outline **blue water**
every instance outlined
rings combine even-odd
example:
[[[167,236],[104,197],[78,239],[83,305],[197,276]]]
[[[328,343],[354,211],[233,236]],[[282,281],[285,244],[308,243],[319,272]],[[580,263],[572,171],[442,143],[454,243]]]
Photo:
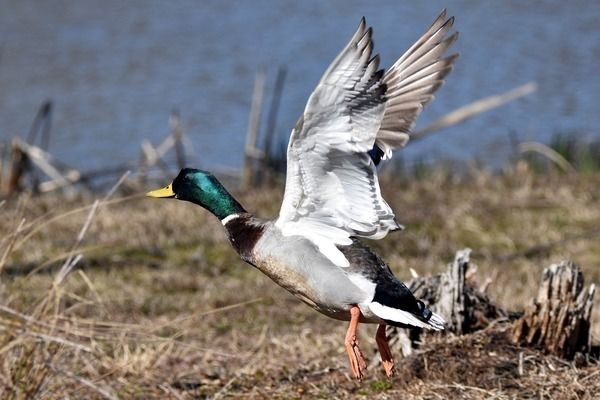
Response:
[[[426,29],[444,6],[457,18],[455,26],[462,34],[455,48],[462,55],[434,103],[420,116],[419,127],[447,112],[482,97],[503,92],[530,81],[536,81],[540,88],[535,94],[409,145],[403,152],[408,159],[480,159],[496,166],[511,154],[510,134],[522,140],[547,141],[556,132],[571,132],[587,137],[600,136],[600,1],[478,1],[456,0],[442,2],[384,1],[116,1],[0,1],[0,140],[26,134],[42,100],[53,99],[55,107],[50,150],[62,160],[84,170],[138,159],[141,140],[147,138],[157,144],[167,133],[169,110],[179,108],[189,141],[190,164],[207,168],[240,166],[255,72],[265,67],[269,75],[267,91],[271,90],[277,66],[287,65],[288,73],[277,125],[278,143],[284,143],[322,72],[350,37],[363,14],[374,28],[374,40],[384,66],[389,65]]]

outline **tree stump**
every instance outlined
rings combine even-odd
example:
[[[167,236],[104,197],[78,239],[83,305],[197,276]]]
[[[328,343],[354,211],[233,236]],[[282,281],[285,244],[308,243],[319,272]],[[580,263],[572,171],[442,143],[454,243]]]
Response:
[[[523,316],[515,322],[513,329],[513,342],[539,346],[550,353],[571,360],[577,352],[588,353],[591,345],[590,328],[590,321],[595,291],[595,285],[591,285],[583,291],[584,283],[583,275],[578,267],[570,261],[564,261],[559,264],[554,264],[544,270],[541,284],[536,298],[526,310]]]
[[[408,286],[415,296],[423,301],[436,313],[442,316],[446,320],[445,331],[459,335],[469,333],[486,327],[492,320],[508,317],[508,313],[491,302],[487,295],[467,282],[467,277],[470,267],[470,249],[463,249],[456,253],[454,261],[448,265],[446,273],[431,277],[418,277],[409,282]]]
[[[516,343],[540,347],[553,354],[570,360],[578,353],[588,354],[598,350],[597,346],[592,349],[590,331],[593,300],[596,287],[592,284],[585,291],[583,276],[579,268],[568,260],[544,269],[541,286],[536,297],[523,313],[509,312],[495,305],[485,293],[472,285],[468,277],[471,273],[469,263],[470,248],[456,252],[455,261],[450,263],[445,273],[430,277],[418,277],[406,284],[416,297],[426,303],[430,309],[443,317],[446,322],[445,330],[439,333],[461,335],[474,332],[488,327],[492,321],[502,319],[507,321],[513,320],[512,340]],[[388,333],[390,345],[394,353],[408,356],[433,334],[417,329],[403,329],[392,327]],[[374,357],[371,363],[376,365],[378,358]]]
[[[470,268],[469,263],[470,249],[463,249],[456,253],[454,261],[448,265],[446,273],[430,277],[418,277],[406,284],[416,297],[424,302],[430,309],[444,318],[446,322],[444,333],[451,333],[460,335],[476,331],[487,327],[491,321],[509,317],[508,313],[491,302],[486,294],[469,284],[467,278],[467,274]],[[409,330],[397,328],[391,328],[388,334],[391,346],[406,356],[423,340],[422,336],[424,332],[420,330]]]

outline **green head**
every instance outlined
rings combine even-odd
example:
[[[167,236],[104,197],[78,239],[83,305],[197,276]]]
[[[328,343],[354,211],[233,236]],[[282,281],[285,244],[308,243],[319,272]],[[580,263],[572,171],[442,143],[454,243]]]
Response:
[[[148,192],[147,196],[153,197],[170,198],[175,198],[181,200],[189,201],[205,208],[221,220],[230,215],[245,212],[243,208],[229,193],[224,187],[211,173],[197,169],[183,168],[173,182],[164,188]]]

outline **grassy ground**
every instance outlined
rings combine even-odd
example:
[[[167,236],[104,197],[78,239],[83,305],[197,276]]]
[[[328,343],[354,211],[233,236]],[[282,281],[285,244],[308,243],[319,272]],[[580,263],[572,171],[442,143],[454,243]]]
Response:
[[[11,199],[1,206],[0,243],[0,398],[299,398],[513,398],[593,398],[600,393],[600,368],[597,364],[569,363],[512,345],[506,338],[504,326],[468,336],[435,340],[417,354],[398,362],[399,376],[387,381],[379,368],[370,368],[363,383],[352,382],[343,345],[346,323],[330,320],[305,306],[253,268],[242,263],[227,242],[219,222],[202,209],[187,203],[155,200],[136,195],[108,200],[90,217],[92,199],[51,197]],[[535,294],[543,267],[567,258],[581,265],[587,282],[600,282],[600,175],[535,175],[524,171],[495,176],[476,170],[459,179],[435,170],[418,180],[395,179],[381,184],[386,198],[407,230],[370,244],[380,252],[401,279],[410,280],[409,267],[424,275],[442,272],[456,250],[470,246],[480,281],[490,278],[489,296],[507,309],[521,310]],[[276,216],[282,192],[280,187],[239,194],[240,201],[263,217]],[[367,355],[375,358],[374,326],[361,326],[359,334]],[[72,271],[65,267],[65,258],[82,253],[83,257]],[[600,340],[600,308],[595,307],[593,333]],[[77,247],[73,246],[87,219],[92,223]]]

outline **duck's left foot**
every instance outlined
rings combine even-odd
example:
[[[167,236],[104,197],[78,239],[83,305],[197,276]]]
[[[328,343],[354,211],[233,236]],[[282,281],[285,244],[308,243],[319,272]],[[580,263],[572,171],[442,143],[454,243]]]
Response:
[[[395,367],[392,355],[388,343],[386,332],[386,324],[380,324],[377,330],[376,337],[376,342],[381,356],[383,367],[385,371],[387,377],[392,377],[395,373]]]
[[[361,313],[358,306],[353,306],[350,311],[351,315],[351,321],[346,335],[345,342],[346,351],[347,351],[353,375],[357,379],[361,380],[363,377],[363,371],[366,370],[366,362],[362,353],[358,345],[358,341],[356,335],[357,328]]]

